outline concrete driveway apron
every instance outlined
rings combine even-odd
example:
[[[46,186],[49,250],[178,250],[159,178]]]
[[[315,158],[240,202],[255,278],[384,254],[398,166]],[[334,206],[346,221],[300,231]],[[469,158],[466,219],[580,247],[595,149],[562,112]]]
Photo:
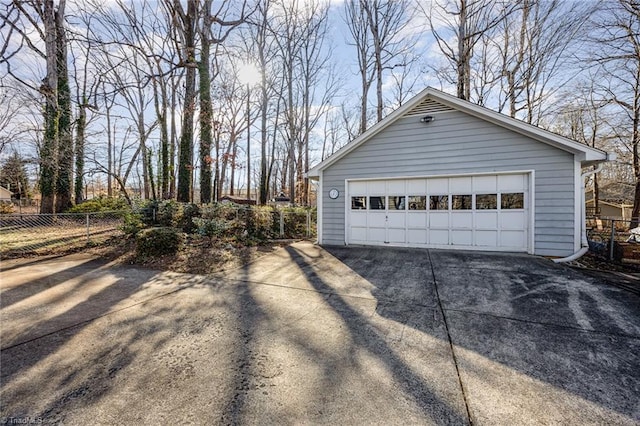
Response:
[[[176,422],[198,424],[467,424],[560,423],[571,424],[637,424],[640,420],[640,302],[637,297],[587,278],[569,269],[531,256],[388,248],[320,248],[308,243],[297,243],[260,258],[241,269],[209,277],[144,270],[73,257],[24,264],[3,262],[0,282],[1,374],[0,414],[4,423],[26,418],[70,424],[92,424]]]

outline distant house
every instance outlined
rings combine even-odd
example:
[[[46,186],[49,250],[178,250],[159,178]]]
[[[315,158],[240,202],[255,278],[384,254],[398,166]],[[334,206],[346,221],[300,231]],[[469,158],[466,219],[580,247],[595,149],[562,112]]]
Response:
[[[591,210],[592,215],[598,216],[602,218],[630,220],[632,213],[635,191],[634,185],[626,182],[611,182],[599,187],[598,211],[595,211],[595,203],[593,189],[586,191],[585,196],[587,209]]]
[[[307,175],[318,182],[318,241],[325,245],[366,245],[420,247],[524,252],[547,256],[567,256],[584,248],[585,201],[582,172],[590,167],[611,158],[607,153],[428,87],[340,150],[311,169]]]
[[[9,190],[1,186],[0,187],[0,201],[11,201],[13,193]]]
[[[257,204],[256,200],[246,199],[247,198],[236,197],[229,195],[225,195],[220,198],[220,202],[225,203],[231,203],[245,205],[255,205]]]

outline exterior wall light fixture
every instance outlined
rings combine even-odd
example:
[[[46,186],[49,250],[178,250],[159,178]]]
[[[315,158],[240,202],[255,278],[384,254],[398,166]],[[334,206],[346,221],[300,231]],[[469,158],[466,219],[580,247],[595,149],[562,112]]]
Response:
[[[423,123],[429,123],[435,120],[435,117],[428,115],[423,117],[419,120]]]

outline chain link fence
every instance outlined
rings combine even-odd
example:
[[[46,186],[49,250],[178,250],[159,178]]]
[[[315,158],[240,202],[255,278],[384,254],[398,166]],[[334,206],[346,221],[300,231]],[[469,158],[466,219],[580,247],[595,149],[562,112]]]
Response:
[[[103,242],[110,238],[122,235],[123,212],[99,212],[101,213],[25,214],[10,214],[0,215],[0,256],[5,257],[29,254],[45,254],[61,248],[68,250],[84,247],[89,244],[95,244]]]
[[[67,251],[79,250],[88,245],[103,243],[111,238],[124,236],[128,227],[125,221],[125,217],[139,216],[145,226],[167,226],[177,228],[189,233],[198,233],[213,237],[198,227],[198,217],[222,223],[228,232],[224,235],[216,233],[215,237],[222,237],[232,235],[254,238],[260,241],[284,239],[312,239],[316,237],[317,223],[317,210],[312,208],[270,207],[262,207],[227,204],[200,206],[170,202],[161,202],[154,205],[134,206],[133,211],[113,211],[93,213],[29,214],[22,213],[0,214],[0,257],[5,258],[34,254],[39,255]]]
[[[631,219],[614,219],[594,217],[587,217],[587,238],[589,242],[590,250],[602,259],[614,262],[640,265],[640,234],[636,235],[631,228],[632,223]]]
[[[193,233],[198,231],[194,218],[200,218],[210,220],[224,221],[233,228],[241,228],[249,233],[256,232],[269,239],[314,239],[317,234],[317,212],[316,208],[294,207],[279,207],[249,206],[223,203],[206,205],[185,204],[173,202],[162,202],[155,205],[138,207],[134,207],[134,211],[141,216],[144,223],[151,226],[171,226],[181,228],[186,232]]]

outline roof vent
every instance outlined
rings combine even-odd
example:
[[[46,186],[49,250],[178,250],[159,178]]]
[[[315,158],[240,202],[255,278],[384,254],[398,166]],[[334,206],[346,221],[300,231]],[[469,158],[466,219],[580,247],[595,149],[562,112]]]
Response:
[[[415,116],[419,115],[422,116],[435,113],[443,112],[447,112],[454,111],[454,108],[445,105],[433,100],[429,98],[427,98],[413,108],[405,114],[406,117],[411,116]]]

